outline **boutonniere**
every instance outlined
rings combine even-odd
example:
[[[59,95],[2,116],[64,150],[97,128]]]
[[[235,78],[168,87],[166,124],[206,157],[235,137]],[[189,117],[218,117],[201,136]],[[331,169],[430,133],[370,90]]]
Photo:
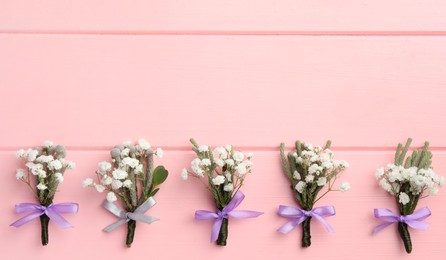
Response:
[[[278,213],[281,217],[292,219],[277,230],[280,232],[286,234],[301,224],[303,228],[302,247],[309,247],[311,244],[310,223],[313,217],[323,224],[329,232],[333,232],[333,227],[323,218],[335,215],[335,210],[334,206],[330,206],[314,207],[319,200],[331,191],[340,191],[344,192],[351,188],[347,181],[340,184],[339,189],[335,189],[334,185],[340,173],[350,166],[344,161],[335,160],[333,152],[330,150],[331,142],[327,142],[325,148],[318,146],[314,147],[310,144],[304,143],[297,141],[295,144],[295,149],[285,155],[285,145],[282,143],[280,147],[281,160],[286,174],[291,184],[291,188],[295,198],[300,207],[280,206]],[[326,191],[319,195],[320,191]]]
[[[252,161],[253,154],[234,150],[230,144],[223,147],[216,147],[213,151],[209,146],[203,145],[198,145],[194,139],[190,139],[193,146],[193,150],[197,156],[191,163],[191,173],[186,169],[182,169],[182,177],[185,181],[190,176],[197,178],[211,193],[216,207],[216,211],[200,210],[195,211],[195,219],[200,220],[214,220],[211,235],[211,243],[216,241],[217,245],[224,246],[227,244],[228,230],[228,222],[229,218],[237,219],[250,218],[254,218],[264,213],[248,210],[235,210],[243,200],[245,196],[240,190],[245,180],[247,174],[251,173]]]
[[[168,171],[162,166],[158,166],[154,169],[154,155],[161,158],[163,154],[163,150],[159,148],[153,151],[150,145],[147,141],[140,139],[136,145],[127,142],[122,145],[116,145],[111,151],[111,163],[105,161],[99,163],[99,168],[96,172],[97,182],[90,178],[85,179],[83,183],[83,187],[93,187],[98,192],[107,192],[106,199],[103,204],[104,208],[120,219],[118,221],[104,228],[103,231],[110,232],[127,223],[127,229],[126,246],[130,247],[134,239],[136,226],[136,222],[140,222],[149,224],[160,219],[144,214],[144,213],[154,206],[156,202],[153,197],[159,190],[158,186],[164,182],[168,175]],[[119,200],[124,210],[115,204]]]
[[[432,154],[428,149],[429,145],[426,141],[422,150],[414,150],[411,155],[406,157],[408,151],[412,140],[409,137],[404,148],[401,143],[398,145],[395,155],[394,163],[378,169],[375,176],[379,182],[380,186],[392,195],[397,203],[399,210],[398,214],[384,208],[378,208],[374,209],[374,213],[375,217],[385,222],[375,228],[373,234],[376,234],[386,227],[394,223],[398,223],[398,232],[404,244],[407,253],[411,253],[412,249],[412,245],[408,226],[415,229],[422,230],[426,229],[430,225],[422,221],[431,215],[430,210],[426,207],[416,210],[417,204],[419,200],[430,195],[434,195],[438,192],[438,188],[444,184],[445,178],[436,174],[431,166],[432,162]]]
[[[45,141],[44,146],[27,150],[21,149],[16,153],[16,157],[25,161],[26,168],[16,170],[16,178],[26,184],[33,193],[36,199],[40,203],[20,203],[15,205],[16,213],[30,213],[10,225],[17,228],[37,218],[40,218],[41,226],[41,239],[42,245],[47,245],[49,241],[48,226],[50,219],[63,228],[73,227],[67,220],[62,217],[62,214],[71,213],[78,213],[78,203],[63,203],[53,204],[55,195],[59,185],[64,181],[64,176],[66,169],[75,169],[75,163],[65,159],[66,153],[65,147],[60,145],[55,146],[51,141]]]

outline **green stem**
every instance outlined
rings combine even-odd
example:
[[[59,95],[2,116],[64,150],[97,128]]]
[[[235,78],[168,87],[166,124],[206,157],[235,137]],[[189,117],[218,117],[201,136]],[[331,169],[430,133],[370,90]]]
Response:
[[[228,232],[228,220],[227,218],[223,218],[220,230],[217,241],[217,245],[222,246],[226,246],[227,242]]]
[[[311,217],[309,217],[303,221],[302,225],[303,229],[302,242],[302,247],[309,247],[311,244],[311,236],[310,229]]]
[[[136,227],[136,221],[134,220],[130,220],[128,223],[128,230],[127,234],[126,243],[127,247],[130,248],[133,241]]]
[[[48,230],[48,226],[50,218],[45,214],[44,214],[40,216],[41,228],[41,241],[43,246],[45,246],[48,244],[49,240]]]
[[[410,254],[412,250],[412,246],[410,234],[408,230],[407,225],[406,223],[398,222],[398,231],[402,240],[403,240],[406,252]]]

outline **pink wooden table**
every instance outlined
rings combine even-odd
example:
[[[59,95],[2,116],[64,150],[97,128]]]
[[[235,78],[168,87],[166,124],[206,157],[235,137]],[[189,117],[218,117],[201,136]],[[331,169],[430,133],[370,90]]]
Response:
[[[329,1],[273,0],[226,1],[194,0],[183,1],[51,0],[46,1],[2,0],[0,4],[0,164],[4,182],[0,191],[0,242],[4,259],[175,259],[179,258],[212,259],[369,259],[444,259],[446,224],[446,191],[421,201],[419,207],[428,205],[434,214],[427,220],[433,225],[426,231],[411,231],[415,251],[410,256],[405,253],[394,226],[372,238],[371,231],[379,222],[373,218],[373,207],[395,208],[394,202],[374,180],[374,170],[392,160],[395,145],[411,135],[415,146],[421,146],[424,140],[429,140],[434,151],[434,170],[446,176],[446,127],[444,114],[446,93],[446,3],[436,0],[415,1],[399,0],[392,1],[340,0]],[[158,205],[149,212],[163,220],[152,225],[139,225],[132,249],[124,248],[124,228],[107,235],[100,230],[116,219],[100,207],[103,197],[80,186],[82,180],[93,175],[99,161],[109,159],[108,150],[115,144],[145,136],[155,147],[165,148],[165,157],[157,162],[166,166],[171,175],[157,196]],[[281,141],[291,145],[297,139],[322,145],[327,138],[333,139],[336,158],[347,160],[352,165],[341,179],[351,182],[352,188],[348,193],[333,193],[321,200],[320,205],[334,204],[338,215],[328,219],[337,232],[330,235],[319,222],[312,225],[313,245],[307,249],[300,248],[300,228],[285,236],[274,231],[287,220],[276,215],[278,204],[294,204],[280,165],[278,147]],[[240,149],[255,152],[253,172],[243,189],[247,197],[240,208],[264,211],[266,215],[250,220],[231,221],[228,247],[221,248],[209,243],[211,224],[193,220],[195,209],[212,209],[212,200],[198,182],[183,182],[180,177],[181,168],[188,166],[193,157],[188,139],[194,136],[200,143],[212,145],[232,144]],[[38,145],[48,139],[68,146],[68,159],[75,161],[78,167],[67,174],[56,200],[80,202],[80,213],[66,218],[77,227],[63,231],[53,223],[50,227],[50,246],[40,247],[38,220],[16,230],[8,225],[19,217],[13,211],[14,203],[32,201],[32,195],[25,186],[15,180],[14,170],[21,165],[14,155],[16,149]]]

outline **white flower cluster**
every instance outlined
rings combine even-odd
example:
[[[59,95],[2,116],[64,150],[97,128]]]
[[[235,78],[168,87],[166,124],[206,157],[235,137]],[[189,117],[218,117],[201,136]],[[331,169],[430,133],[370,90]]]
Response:
[[[43,148],[31,149],[21,149],[16,152],[16,157],[27,161],[26,165],[26,169],[17,169],[16,174],[17,181],[18,180],[24,181],[32,188],[30,176],[32,175],[36,181],[35,185],[38,191],[43,191],[49,189],[56,189],[58,184],[64,182],[64,173],[66,169],[75,169],[75,163],[65,159],[66,153],[65,147],[60,145],[54,146],[53,142],[45,140]]]
[[[345,161],[337,160],[333,159],[333,153],[329,148],[324,149],[319,146],[314,147],[310,144],[305,143],[302,147],[303,148],[299,155],[296,150],[292,155],[294,158],[297,166],[296,168],[301,170],[295,170],[293,174],[293,179],[298,183],[294,186],[297,192],[301,193],[308,187],[319,186],[321,187],[327,185],[332,178],[342,171],[349,167],[349,164]],[[346,181],[339,186],[339,190],[344,192],[351,188],[350,186]]]
[[[136,179],[144,179],[145,177],[143,173],[144,169],[144,165],[143,161],[145,157],[155,155],[160,158],[163,156],[163,150],[157,147],[156,152],[153,152],[149,143],[143,139],[139,139],[135,146],[130,142],[125,142],[121,145],[117,145],[111,150],[111,154],[113,165],[111,163],[104,161],[99,163],[96,173],[98,178],[98,184],[92,178],[88,178],[83,181],[83,187],[94,187],[98,192],[102,192],[108,189],[107,200],[113,202],[117,200],[116,194],[124,193],[124,189],[135,189]]]
[[[397,197],[402,205],[405,205],[410,202],[412,196],[417,196],[423,194],[423,192],[427,190],[430,195],[435,195],[438,191],[438,187],[444,186],[445,178],[436,174],[432,168],[424,169],[413,166],[408,168],[393,164],[388,164],[386,167],[380,168],[376,171],[375,175],[376,179],[380,181],[380,186],[393,195]]]
[[[217,147],[212,151],[209,146],[203,145],[198,147],[197,152],[198,158],[195,158],[191,163],[192,172],[188,172],[187,169],[183,169],[180,176],[185,180],[187,180],[189,175],[200,178],[209,177],[211,181],[210,185],[217,186],[224,185],[222,190],[232,193],[237,188],[241,186],[241,182],[244,178],[246,174],[251,172],[251,168],[253,164],[252,160],[253,154],[249,152],[245,153],[239,151],[235,151],[231,145],[226,145],[223,147]]]

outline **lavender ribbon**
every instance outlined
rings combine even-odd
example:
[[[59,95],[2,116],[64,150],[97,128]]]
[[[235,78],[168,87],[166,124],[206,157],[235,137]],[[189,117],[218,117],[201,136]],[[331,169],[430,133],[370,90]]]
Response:
[[[131,220],[142,222],[148,224],[150,224],[160,219],[152,216],[143,214],[154,206],[157,202],[151,197],[150,197],[133,212],[127,212],[117,206],[113,203],[105,200],[102,206],[116,216],[121,219],[116,222],[111,224],[102,230],[106,232],[111,232],[120,226],[123,225]]]
[[[310,211],[307,211],[300,208],[281,205],[279,207],[278,214],[283,217],[293,219],[288,222],[277,230],[278,231],[284,234],[288,233],[299,225],[309,217],[313,217],[322,223],[331,234],[335,231],[332,227],[323,217],[331,216],[335,215],[335,208],[332,206],[327,206],[319,207],[315,208]]]
[[[61,216],[61,214],[73,213],[73,214],[78,212],[79,205],[76,203],[66,203],[52,204],[48,206],[44,206],[39,204],[31,203],[20,203],[15,205],[15,210],[17,214],[25,213],[29,212],[31,213],[19,219],[9,226],[19,227],[45,214],[46,215],[63,229],[73,227],[68,221]]]
[[[216,241],[221,228],[223,218],[227,218],[230,216],[237,219],[252,218],[258,217],[264,213],[260,212],[248,210],[233,210],[244,200],[245,196],[242,192],[238,191],[233,197],[226,207],[224,207],[221,211],[219,210],[215,213],[210,211],[204,210],[197,210],[195,213],[195,220],[214,220],[211,233],[211,239],[210,237],[211,242]]]
[[[388,226],[392,224],[397,222],[401,222],[406,224],[415,229],[420,230],[424,230],[428,228],[430,224],[422,221],[431,215],[431,211],[426,207],[416,210],[413,214],[407,215],[399,215],[392,212],[391,210],[383,208],[374,208],[374,216],[377,218],[386,222],[378,226],[374,229],[373,234],[374,235],[381,231]]]

